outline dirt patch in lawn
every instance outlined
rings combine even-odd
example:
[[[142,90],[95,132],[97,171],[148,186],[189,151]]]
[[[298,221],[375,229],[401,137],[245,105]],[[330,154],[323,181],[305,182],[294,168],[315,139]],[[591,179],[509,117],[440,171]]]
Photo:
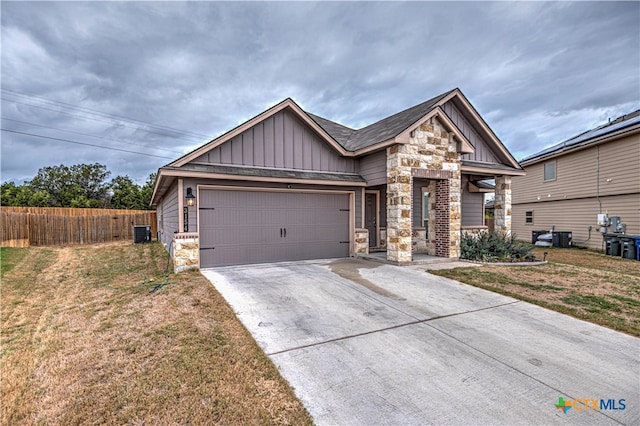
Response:
[[[433,273],[534,303],[636,336],[640,336],[640,262],[606,256],[592,251],[573,249],[547,249],[538,251],[535,256],[542,258],[546,250],[549,264],[537,266],[485,266],[474,268],[459,268],[431,272]]]
[[[33,248],[12,250],[26,250],[13,267],[3,272],[1,305],[2,311],[1,357],[2,395],[0,424],[84,424],[88,423],[179,424],[310,424],[311,419],[275,367],[259,348],[220,295],[198,272],[164,276],[166,253],[160,244],[135,245],[119,243],[51,249]]]

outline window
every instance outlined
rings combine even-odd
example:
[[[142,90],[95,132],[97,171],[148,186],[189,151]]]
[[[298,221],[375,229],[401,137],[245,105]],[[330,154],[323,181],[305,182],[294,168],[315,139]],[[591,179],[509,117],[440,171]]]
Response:
[[[429,207],[428,209],[429,201],[429,193],[423,190],[425,189],[423,187],[422,213],[423,211],[422,220],[422,225],[425,229],[425,234],[427,239],[429,238],[428,234],[429,234],[428,226],[429,214]]]
[[[544,164],[544,181],[551,181],[556,179],[556,161],[554,160],[548,162]]]
[[[533,224],[533,211],[526,211],[525,214],[525,223],[528,224]]]

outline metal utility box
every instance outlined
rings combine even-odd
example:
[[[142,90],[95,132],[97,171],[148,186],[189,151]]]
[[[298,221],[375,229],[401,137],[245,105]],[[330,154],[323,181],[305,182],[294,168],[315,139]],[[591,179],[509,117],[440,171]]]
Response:
[[[552,231],[552,243],[553,247],[560,248],[570,248],[572,244],[572,232],[568,231]]]
[[[137,225],[139,226],[133,226],[134,245],[135,244],[151,242],[151,226],[147,225]]]

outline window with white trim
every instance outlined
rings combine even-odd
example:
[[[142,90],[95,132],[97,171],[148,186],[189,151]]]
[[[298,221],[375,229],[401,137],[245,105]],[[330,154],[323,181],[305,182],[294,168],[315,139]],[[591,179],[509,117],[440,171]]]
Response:
[[[525,214],[525,223],[528,224],[533,224],[533,211],[526,211]]]
[[[557,161],[554,160],[544,163],[544,181],[551,181],[556,180],[556,162]]]

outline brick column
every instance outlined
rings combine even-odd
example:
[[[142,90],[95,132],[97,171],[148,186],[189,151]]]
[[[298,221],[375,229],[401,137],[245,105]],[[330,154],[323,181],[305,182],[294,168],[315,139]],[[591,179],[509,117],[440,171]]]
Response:
[[[450,187],[449,180],[438,180],[436,183],[436,221],[435,225],[436,247],[436,256],[443,257],[449,257],[450,253],[451,236],[450,231]]]
[[[511,198],[511,176],[495,176],[495,185],[494,216],[495,230],[509,234],[511,233],[511,217],[512,213]]]

